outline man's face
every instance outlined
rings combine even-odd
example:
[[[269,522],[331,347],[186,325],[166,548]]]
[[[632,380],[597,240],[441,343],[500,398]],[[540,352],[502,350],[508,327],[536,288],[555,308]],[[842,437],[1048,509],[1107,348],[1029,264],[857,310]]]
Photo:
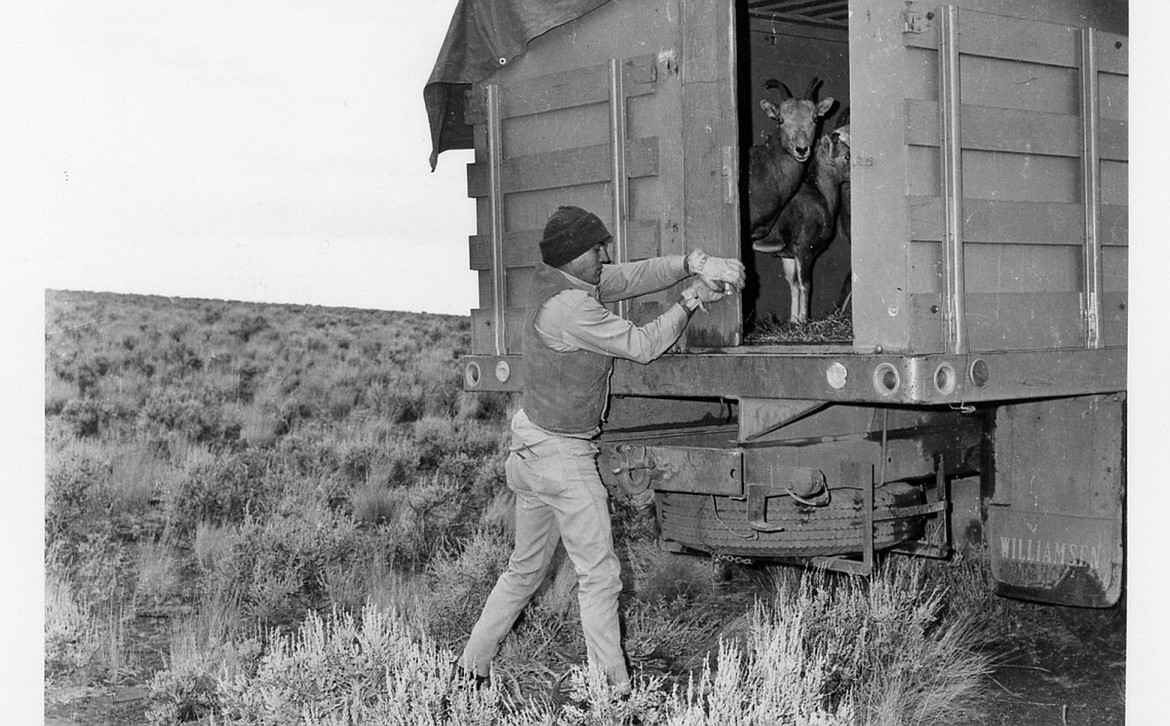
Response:
[[[563,265],[561,269],[579,279],[594,285],[599,284],[601,276],[602,265],[611,261],[604,244],[597,244],[570,262]]]

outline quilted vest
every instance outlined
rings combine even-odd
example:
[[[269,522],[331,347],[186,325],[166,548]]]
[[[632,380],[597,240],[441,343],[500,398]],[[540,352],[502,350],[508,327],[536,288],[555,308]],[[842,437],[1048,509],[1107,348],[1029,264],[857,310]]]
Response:
[[[613,357],[584,350],[565,352],[556,351],[546,345],[535,328],[536,316],[546,301],[563,290],[576,289],[558,270],[538,262],[532,305],[528,312],[524,329],[522,348],[525,365],[525,381],[521,406],[535,425],[551,432],[569,434],[585,433],[599,426],[607,402],[610,372],[613,365]]]

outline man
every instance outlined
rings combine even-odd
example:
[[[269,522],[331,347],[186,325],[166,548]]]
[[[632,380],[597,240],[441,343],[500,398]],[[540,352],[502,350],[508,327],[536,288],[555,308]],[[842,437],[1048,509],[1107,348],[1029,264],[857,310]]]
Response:
[[[559,538],[577,570],[581,619],[590,663],[599,665],[619,691],[629,692],[629,678],[621,645],[617,607],[621,587],[619,562],[613,547],[607,493],[597,469],[595,444],[609,394],[609,377],[615,357],[648,364],[676,342],[696,309],[744,286],[744,267],[738,260],[709,257],[699,249],[684,256],[655,258],[633,263],[611,264],[605,245],[612,238],[601,219],[577,206],[560,207],[547,221],[540,244],[543,265],[538,263],[533,301],[525,322],[523,349],[526,371],[521,407],[512,419],[510,453],[505,465],[508,484],[517,497],[515,547],[508,564],[488,598],[459,661],[478,680],[486,679],[500,643],[541,583]],[[603,304],[663,290],[696,273],[700,278],[682,292],[678,302],[641,328],[611,312]]]

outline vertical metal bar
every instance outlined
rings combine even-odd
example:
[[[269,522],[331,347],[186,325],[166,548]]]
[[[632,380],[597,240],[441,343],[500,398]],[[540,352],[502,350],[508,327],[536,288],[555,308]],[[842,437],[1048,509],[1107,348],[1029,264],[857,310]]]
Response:
[[[1081,30],[1081,62],[1083,157],[1083,198],[1085,237],[1084,256],[1083,314],[1086,326],[1086,348],[1099,348],[1103,345],[1101,288],[1103,275],[1099,217],[1101,201],[1100,188],[1099,133],[1099,80],[1097,66],[1097,53],[1096,32],[1089,27]]]
[[[627,135],[626,118],[626,99],[622,60],[612,57],[609,62],[609,90],[612,196],[613,241],[612,256],[614,262],[627,262],[628,258],[629,181],[626,162]],[[627,318],[629,301],[622,301],[617,304],[617,314]]]
[[[965,280],[963,226],[963,192],[962,169],[960,58],[958,22],[958,7],[945,5],[942,9],[939,38],[940,147],[944,232],[943,248],[946,338],[947,348],[954,355],[968,352],[965,312]]]
[[[495,351],[498,356],[506,354],[506,270],[504,264],[503,240],[502,137],[500,112],[499,87],[495,84],[489,84],[484,87],[487,123],[487,149],[488,153],[492,266],[492,305]]]

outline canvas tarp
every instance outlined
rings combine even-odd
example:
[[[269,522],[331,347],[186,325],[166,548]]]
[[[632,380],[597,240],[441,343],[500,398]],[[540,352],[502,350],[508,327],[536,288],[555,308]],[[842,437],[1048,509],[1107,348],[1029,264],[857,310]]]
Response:
[[[465,95],[473,83],[484,79],[525,52],[529,41],[554,28],[589,13],[610,0],[460,0],[457,6],[434,68],[424,90],[424,99],[429,119],[432,139],[431,168],[435,167],[439,153],[449,149],[473,147],[472,129],[464,123]]]

